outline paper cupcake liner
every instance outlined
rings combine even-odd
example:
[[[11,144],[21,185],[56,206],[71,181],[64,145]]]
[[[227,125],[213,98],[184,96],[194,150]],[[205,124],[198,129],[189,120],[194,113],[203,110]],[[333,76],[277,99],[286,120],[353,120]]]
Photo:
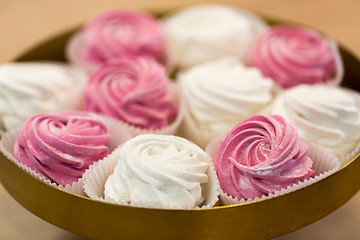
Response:
[[[214,139],[225,133],[221,133],[207,129],[201,129],[198,124],[194,119],[189,109],[187,101],[185,95],[184,90],[182,87],[182,79],[180,75],[184,72],[180,72],[177,79],[176,84],[178,85],[179,93],[181,96],[181,100],[182,104],[184,107],[184,114],[183,121],[180,127],[181,135],[183,137],[191,141],[196,144],[203,149],[205,149],[205,148],[209,142],[210,142]]]
[[[205,129],[200,129],[195,121],[191,115],[190,111],[185,106],[184,113],[184,118],[183,123],[181,127],[181,132],[182,136],[193,142],[198,145],[204,150],[207,145],[207,144],[220,135],[223,135],[227,133],[223,133],[215,131],[213,131]],[[182,101],[185,103],[185,100]]]
[[[314,142],[310,141],[308,141],[308,143],[316,146],[319,148],[323,148],[326,151],[330,152],[338,157],[339,163],[341,167],[352,161],[360,152],[360,142],[348,153],[344,155],[340,155],[335,152],[333,148],[327,148]],[[358,140],[359,142],[360,140],[360,139]]]
[[[131,132],[130,132],[118,121],[114,119],[107,116],[102,116],[97,114],[93,114],[96,116],[97,115],[105,124],[111,136],[111,138],[108,144],[107,145],[111,153],[113,151],[119,146],[134,136]]]
[[[84,44],[83,39],[83,35],[82,31],[77,31],[79,32],[74,33],[69,40],[66,46],[65,53],[67,59],[69,63],[73,65],[83,69],[88,73],[90,74],[94,72],[99,67],[97,64],[84,61],[85,60],[81,58],[81,52],[83,49]]]
[[[360,152],[360,139],[358,139],[356,146],[346,154],[344,155],[343,153],[342,155],[335,153],[337,152],[333,150],[335,149],[327,148],[326,148],[316,143],[310,141],[307,143],[310,143],[326,150],[337,156],[339,159],[340,166],[342,167],[349,163],[350,162],[355,159]]]
[[[333,52],[335,63],[336,74],[332,80],[332,81],[329,82],[330,85],[338,85],[342,82],[344,74],[344,67],[343,63],[339,50],[337,43],[332,38],[324,37],[325,41],[327,41],[332,52]]]
[[[122,205],[125,205],[137,207],[169,209],[180,209],[175,206],[155,206],[151,203],[147,202],[146,199],[138,201],[139,200],[132,200],[131,203],[126,203],[119,201],[109,200],[104,198],[105,182],[112,173],[120,157],[121,146],[120,146],[105,158],[97,162],[91,166],[83,175],[84,183],[83,187],[85,192],[90,198],[102,201],[110,202]],[[202,188],[204,200],[201,207],[194,207],[197,208],[211,208],[218,202],[219,198],[219,194],[218,190],[220,187],[213,164],[210,160],[209,163],[209,167],[207,171],[208,179],[208,183],[201,185]]]
[[[209,167],[207,171],[208,179],[208,183],[203,186],[204,197],[205,199],[202,206],[200,207],[195,207],[198,208],[210,208],[216,205],[219,199],[220,191],[219,193],[220,184],[216,174],[215,168],[213,163],[210,159],[209,166]]]
[[[82,69],[75,66],[71,66],[77,76],[78,81],[73,87],[62,103],[60,104],[58,109],[55,111],[75,110],[79,111],[82,108],[84,96],[84,92],[85,86],[88,80],[89,75]]]
[[[0,141],[0,150],[8,159],[14,163],[23,170],[32,176],[50,185],[81,196],[86,196],[83,187],[83,179],[79,178],[77,182],[75,182],[71,185],[67,184],[66,186],[53,182],[42,174],[24,164],[15,158],[13,154],[13,150],[15,142],[18,137],[18,134],[21,128],[18,128],[11,131],[5,133]],[[101,118],[106,125],[111,136],[111,138],[108,144],[107,144],[111,152],[113,150],[119,145],[132,137],[132,135],[118,123],[118,122],[108,118],[104,118],[93,114],[97,118]],[[119,135],[116,133],[120,131]]]
[[[102,201],[105,201],[104,198],[105,183],[108,177],[112,174],[120,156],[121,145],[119,147],[106,157],[90,166],[88,170],[87,169],[83,175],[84,183],[83,187],[84,191],[90,198]]]
[[[356,143],[354,148],[352,148],[352,149],[348,154],[339,156],[340,162],[342,166],[343,166],[352,161],[360,152],[360,138],[356,140]],[[352,89],[347,88],[339,86],[338,86],[340,89],[354,98],[356,107],[360,110],[360,93]]]
[[[178,108],[177,109],[177,114],[175,119],[168,125],[162,128],[158,129],[143,129],[129,124],[120,120],[116,119],[112,117],[107,117],[113,119],[128,130],[133,136],[135,136],[143,134],[150,134],[150,133],[154,134],[171,135],[175,135],[177,134],[184,117],[185,106],[181,100],[181,97],[177,88],[176,84],[172,83],[170,83],[170,90],[172,94],[173,100],[173,105]],[[105,115],[101,114],[100,113],[101,116],[106,117]]]
[[[344,166],[353,161],[357,156],[358,154],[359,156],[360,150],[360,139],[358,139],[358,144],[356,146],[351,152],[344,156],[340,156],[339,159],[341,166]]]
[[[360,152],[360,136],[355,142],[357,142],[353,145],[355,145],[348,153],[344,154],[337,154],[336,151],[330,148],[327,149],[330,151],[331,151],[339,157],[339,159],[341,166],[343,166],[352,161]],[[353,97],[354,98],[356,107],[360,110],[360,93],[352,89],[347,88],[340,86],[334,86],[339,88],[347,94]],[[316,143],[312,143],[315,144],[316,146]],[[323,146],[318,145],[321,147]],[[341,145],[344,146],[344,144]],[[339,148],[334,148],[337,149]]]
[[[291,185],[286,188],[280,190],[263,196],[259,198],[257,197],[253,199],[243,199],[234,198],[223,192],[221,188],[219,190],[220,194],[220,198],[224,205],[228,205],[246,203],[275,197],[286,194],[305,187],[310,185],[327,177],[333,173],[340,169],[340,163],[338,157],[329,151],[314,144],[309,143],[308,156],[313,160],[313,164],[312,168],[316,173],[315,177],[296,184]],[[215,159],[217,151],[222,141],[222,138],[218,138],[214,140],[207,146],[206,151],[211,158]]]
[[[360,152],[360,139],[357,139],[357,143],[353,150],[345,156],[339,156],[341,164],[343,166],[355,159],[355,158]],[[352,89],[347,88],[343,87],[340,87],[343,91],[352,96],[355,100],[356,107],[360,110],[360,93]]]

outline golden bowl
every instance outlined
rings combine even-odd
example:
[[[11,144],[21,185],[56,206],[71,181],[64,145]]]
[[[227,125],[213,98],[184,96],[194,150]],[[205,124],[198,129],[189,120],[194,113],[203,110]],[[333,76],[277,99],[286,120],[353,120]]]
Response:
[[[328,177],[306,187],[284,195],[250,203],[227,206],[217,206],[210,209],[176,210],[152,209],[124,206],[94,200],[67,192],[51,186],[27,174],[0,153],[0,181],[13,198],[30,211],[46,221],[71,232],[94,239],[222,239],[267,239],[293,231],[310,224],[324,217],[344,204],[360,189],[360,161],[359,156]],[[65,61],[64,50],[67,40],[78,28],[62,33],[30,49],[15,60],[20,61],[49,60],[60,60]],[[344,62],[345,73],[343,85],[359,91],[360,67],[360,61],[350,52],[340,45],[340,52]],[[278,21],[268,21],[272,23],[278,23]]]

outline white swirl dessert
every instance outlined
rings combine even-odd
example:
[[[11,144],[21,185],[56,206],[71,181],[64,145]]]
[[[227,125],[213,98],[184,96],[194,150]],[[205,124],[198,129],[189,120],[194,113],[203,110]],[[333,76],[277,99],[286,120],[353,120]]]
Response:
[[[341,158],[345,156],[353,150],[358,144],[360,137],[360,116],[358,96],[351,94],[346,89],[323,85],[300,85],[286,91],[277,97],[272,105],[266,111],[266,113],[281,115],[291,123],[297,127],[300,138],[306,141],[314,143],[328,149]]]
[[[205,146],[211,139],[207,139],[203,132],[212,132],[217,136],[219,132],[224,134],[238,123],[250,116],[254,115],[272,100],[273,83],[271,79],[264,77],[258,69],[246,67],[235,58],[229,57],[198,65],[180,75],[179,79],[184,100],[188,110],[185,116],[184,128],[185,136],[201,146]],[[195,137],[201,135],[201,140]],[[194,127],[187,127],[190,125]]]
[[[0,66],[0,129],[4,130],[8,130],[23,124],[27,118],[33,115],[41,113],[47,113],[55,111],[79,109],[81,103],[82,93],[87,76],[83,70],[60,63],[40,62],[19,63],[10,63]]]
[[[121,147],[119,160],[112,175],[110,175],[105,184],[105,199],[137,206],[138,202],[145,202],[147,207],[164,208],[193,208],[200,205],[204,199],[202,188],[203,184],[207,183],[208,179],[206,172],[209,166],[209,159],[204,151],[194,144],[183,138],[170,135],[145,134],[136,136],[128,141]]]
[[[213,60],[226,56],[235,56],[242,61],[247,61],[251,50],[257,38],[267,27],[264,21],[259,17],[251,13],[244,10],[220,5],[210,4],[208,5],[201,5],[189,7],[181,10],[165,18],[164,23],[165,35],[170,67],[176,67],[181,69],[189,67],[206,61]]]

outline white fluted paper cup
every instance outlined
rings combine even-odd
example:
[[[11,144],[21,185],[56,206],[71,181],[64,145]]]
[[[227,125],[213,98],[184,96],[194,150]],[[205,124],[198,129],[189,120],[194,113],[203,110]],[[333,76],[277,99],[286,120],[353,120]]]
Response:
[[[301,188],[308,186],[327,177],[338,170],[340,166],[339,158],[329,151],[314,144],[310,143],[308,151],[308,156],[312,159],[313,163],[312,169],[316,172],[315,177],[309,179],[298,183],[298,184],[289,185],[288,187],[267,195],[263,195],[263,196],[259,198],[257,197],[253,199],[249,198],[249,199],[242,198],[242,199],[235,198],[227,194],[220,188],[219,190],[220,194],[220,198],[225,206],[226,205],[245,203],[271,198],[289,193]],[[206,151],[211,158],[214,159],[216,158],[217,151],[223,139],[224,138],[218,138],[214,140],[207,146]]]
[[[121,147],[120,145],[118,148],[113,151],[110,155],[94,164],[87,170],[83,176],[84,182],[84,190],[89,197],[97,200],[110,202],[122,205],[127,205],[139,207],[151,208],[174,209],[174,208],[179,209],[179,207],[170,205],[166,206],[158,205],[154,205],[153,203],[149,203],[146,199],[139,200],[125,201],[117,201],[113,199],[105,199],[105,186],[108,178],[112,175],[120,157]],[[212,163],[209,158],[209,166],[206,172],[208,179],[207,183],[201,184],[202,194],[204,199],[200,206],[194,208],[211,208],[218,202],[219,198],[219,194],[218,190],[220,186],[216,174],[215,169]]]
[[[21,128],[17,128],[13,130],[6,132],[3,136],[0,141],[0,150],[8,159],[14,163],[23,170],[32,176],[43,181],[48,184],[59,188],[72,193],[80,195],[85,196],[85,193],[83,189],[83,179],[79,177],[78,181],[72,183],[65,186],[57,184],[46,177],[42,174],[24,164],[15,158],[13,150],[16,139],[17,140],[19,132]],[[119,145],[132,137],[132,134],[130,133],[117,122],[110,118],[105,118],[95,114],[91,114],[95,117],[93,118],[98,118],[102,120],[105,124],[111,136],[111,138],[107,145],[110,151],[114,150]]]

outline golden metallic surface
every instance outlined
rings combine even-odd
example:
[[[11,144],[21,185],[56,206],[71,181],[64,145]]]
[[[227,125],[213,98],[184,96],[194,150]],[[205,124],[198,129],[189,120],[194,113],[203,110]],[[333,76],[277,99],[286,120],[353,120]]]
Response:
[[[360,163],[359,156],[334,174],[309,186],[288,194],[261,201],[231,206],[220,206],[209,209],[187,210],[166,210],[150,209],[122,206],[93,200],[83,197],[68,193],[48,185],[32,177],[13,164],[1,152],[0,157],[0,181],[6,189],[19,203],[39,217],[63,229],[94,239],[236,239],[265,239],[281,235],[295,230],[317,221],[338,208],[351,198],[360,188]],[[69,31],[45,42],[27,52],[17,59],[22,61],[29,60],[64,60],[64,47],[67,39],[73,31]],[[345,72],[344,85],[359,90],[358,81],[360,77],[360,61],[345,49],[341,48],[341,52],[345,66]]]

